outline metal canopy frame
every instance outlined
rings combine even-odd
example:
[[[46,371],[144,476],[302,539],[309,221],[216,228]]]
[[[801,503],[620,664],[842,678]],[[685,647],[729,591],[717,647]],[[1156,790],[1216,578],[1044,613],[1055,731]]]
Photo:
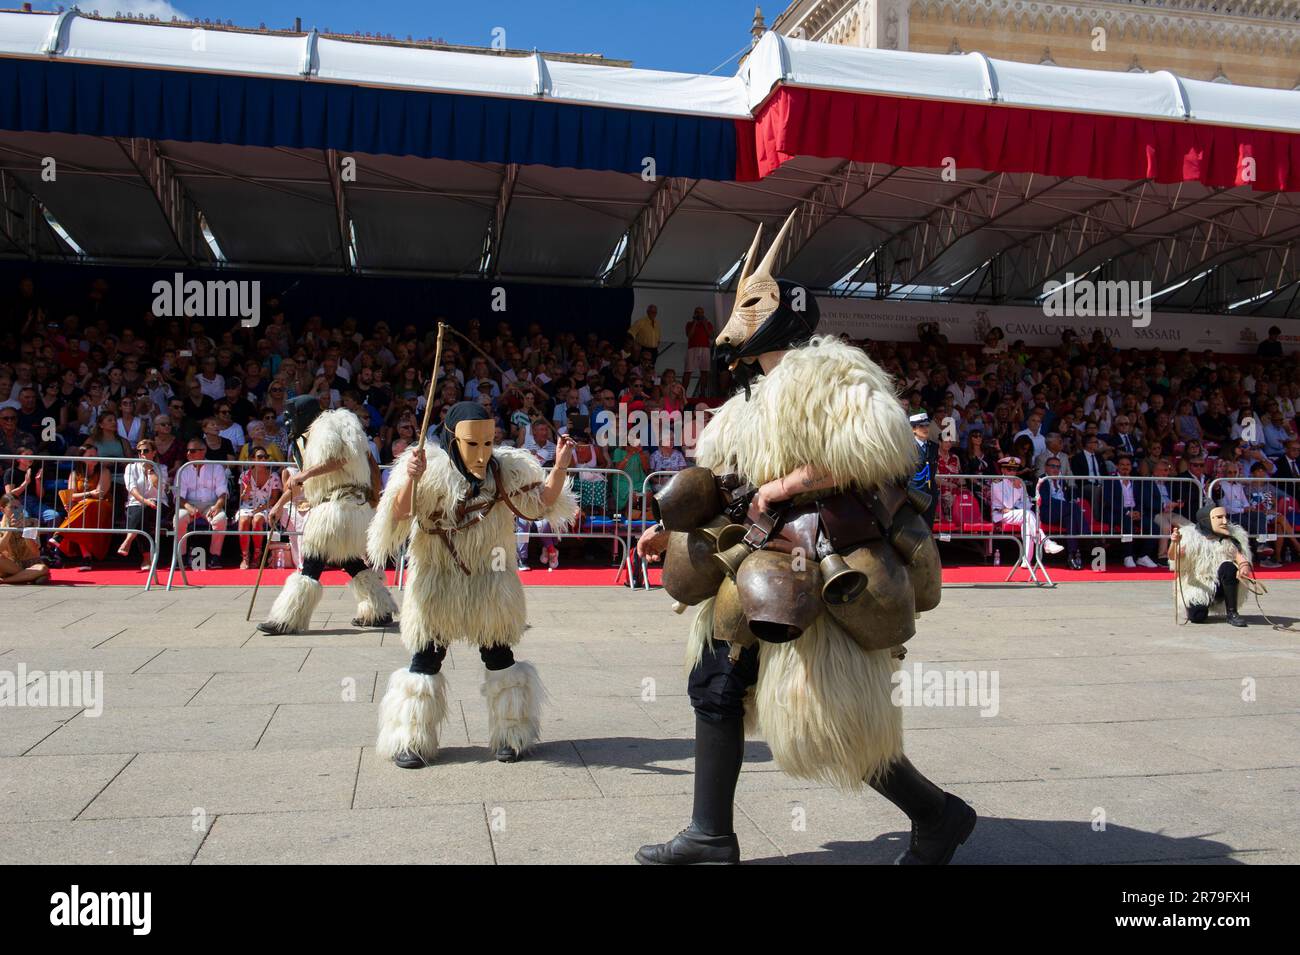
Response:
[[[953,179],[934,169],[796,158],[759,183],[714,182],[668,177],[648,183],[638,175],[356,154],[357,177],[344,180],[339,152],[0,132],[0,260],[68,260],[73,254],[43,218],[46,207],[73,236],[104,221],[41,180],[41,160],[54,155],[61,175],[84,187],[88,179],[129,183],[140,188],[115,193],[112,202],[152,204],[151,216],[131,219],[159,223],[144,252],[132,249],[131,235],[78,242],[87,249],[120,246],[122,254],[85,259],[120,264],[272,268],[295,271],[467,277],[580,284],[717,289],[717,261],[735,261],[757,223],[772,229],[797,209],[791,236],[782,250],[780,268],[825,293],[962,302],[1034,303],[1047,282],[1101,268],[1108,279],[1149,280],[1160,293],[1152,306],[1218,312],[1249,299],[1247,314],[1291,315],[1300,297],[1284,293],[1300,281],[1300,199],[1294,194],[1139,181],[1128,183],[960,169]],[[457,224],[440,265],[426,269],[386,260],[383,248],[357,246],[358,225],[377,226],[357,210],[363,201],[371,217],[380,203],[432,200],[464,206],[474,231]],[[558,274],[529,259],[530,243],[504,243],[516,204],[554,203],[555,242],[565,241],[564,210],[571,207],[601,216],[580,241],[595,241],[607,220],[616,239],[589,257],[603,264],[588,274]],[[296,208],[291,199],[327,207],[333,227],[328,243],[288,255],[256,252],[267,238],[245,226],[243,208],[285,203],[286,216]],[[216,238],[239,236],[246,254],[217,262],[202,233],[205,223]],[[199,194],[217,183],[243,201],[200,204]],[[385,241],[420,249],[419,239],[398,233]],[[843,285],[845,262],[870,263]],[[673,239],[689,229],[694,253]],[[697,253],[701,242],[711,250],[708,262]]]

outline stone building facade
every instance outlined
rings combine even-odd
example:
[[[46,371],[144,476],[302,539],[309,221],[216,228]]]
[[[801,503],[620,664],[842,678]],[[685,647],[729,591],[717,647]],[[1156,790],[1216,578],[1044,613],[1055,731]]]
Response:
[[[1064,3],[1035,0],[794,0],[770,27],[780,34],[833,44],[937,53],[981,52],[996,59],[1094,69],[1169,71],[1188,78],[1287,89],[1300,89],[1300,0],[1078,0]]]

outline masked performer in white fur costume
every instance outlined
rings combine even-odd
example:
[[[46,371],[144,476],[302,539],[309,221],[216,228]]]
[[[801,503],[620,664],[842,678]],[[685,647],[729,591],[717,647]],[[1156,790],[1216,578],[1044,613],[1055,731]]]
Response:
[[[916,443],[889,376],[860,350],[829,337],[811,339],[820,313],[807,288],[772,278],[771,271],[790,221],[756,269],[759,236],[755,237],[738,284],[735,309],[716,342],[723,358],[735,367],[746,389],[726,402],[703,431],[697,446],[697,467],[681,472],[658,495],[660,524],[645,533],[637,546],[643,554],[665,549],[664,587],[681,604],[699,604],[690,639],[688,691],[696,714],[695,805],[690,826],[666,843],[641,847],[636,859],[643,864],[736,863],[740,855],[733,825],[733,804],[747,725],[760,731],[783,771],[853,791],[867,784],[902,809],[912,821],[911,847],[896,860],[904,864],[945,864],[975,826],[975,811],[925,778],[903,755],[901,710],[891,702],[891,679],[920,612],[938,605],[941,584],[938,554],[925,522],[926,494],[907,487],[916,467]]]
[[[294,457],[301,469],[286,482],[286,493],[302,486],[309,509],[301,540],[302,566],[287,579],[268,617],[257,629],[270,634],[306,632],[323,592],[319,578],[326,566],[340,566],[350,574],[357,605],[354,627],[381,627],[391,624],[396,607],[382,573],[366,565],[366,530],[374,512],[381,484],[378,467],[370,455],[367,436],[356,414],[343,409],[322,412],[316,395],[306,395],[293,399],[285,413]]]
[[[379,567],[409,540],[409,567],[400,619],[402,642],[414,654],[409,666],[392,674],[380,706],[377,753],[406,769],[430,764],[438,751],[440,726],[447,716],[446,679],[440,670],[450,642],[459,641],[477,646],[487,671],[482,689],[489,712],[489,745],[498,760],[512,763],[539,739],[539,720],[544,691],[533,664],[515,660],[512,649],[521,640],[526,618],[524,591],[515,567],[515,517],[546,521],[561,531],[577,516],[578,505],[566,482],[566,469],[573,455],[573,441],[565,435],[559,439],[554,470],[547,477],[533,455],[521,449],[493,448],[495,421],[477,402],[461,402],[451,407],[444,424],[447,450],[425,450],[409,449],[396,463],[369,532],[369,555]]]
[[[1244,528],[1229,522],[1226,509],[1220,506],[1207,505],[1198,510],[1195,523],[1173,528],[1168,556],[1175,562],[1175,586],[1185,602],[1188,620],[1194,623],[1206,623],[1211,607],[1221,602],[1225,605],[1227,622],[1234,627],[1244,627],[1248,624],[1238,612],[1239,579],[1253,576],[1248,534]]]

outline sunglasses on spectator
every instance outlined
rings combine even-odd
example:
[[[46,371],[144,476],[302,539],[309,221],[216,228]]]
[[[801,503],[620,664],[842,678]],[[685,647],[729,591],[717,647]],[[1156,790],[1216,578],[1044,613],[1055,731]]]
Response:
[[[204,448],[200,447],[188,447],[187,450],[187,454],[198,454],[204,452]]]
[[[17,421],[17,415],[0,415],[0,421]]]

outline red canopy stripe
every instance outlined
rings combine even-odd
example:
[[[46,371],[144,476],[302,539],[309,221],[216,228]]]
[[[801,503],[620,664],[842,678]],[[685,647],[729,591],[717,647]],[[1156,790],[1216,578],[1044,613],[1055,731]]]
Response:
[[[1197,180],[1210,188],[1249,185],[1257,191],[1300,191],[1300,134],[1165,120],[909,98],[781,86],[757,112],[753,128],[753,158],[744,141],[744,123],[738,122],[737,180],[765,177],[793,157],[804,156],[938,168],[950,157],[958,168],[976,168],[992,172],[1030,172],[1061,177],[1130,180],[1152,179],[1163,184]]]

